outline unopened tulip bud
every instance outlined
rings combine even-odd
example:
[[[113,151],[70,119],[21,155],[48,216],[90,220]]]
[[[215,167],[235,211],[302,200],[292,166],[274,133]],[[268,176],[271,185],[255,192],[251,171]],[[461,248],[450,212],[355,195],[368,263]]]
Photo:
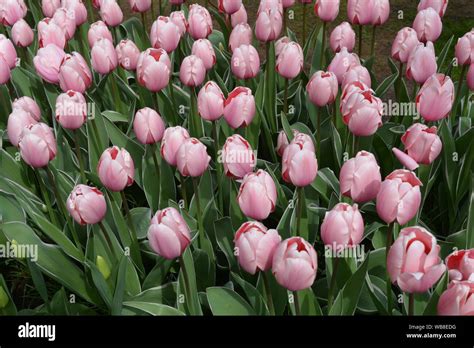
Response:
[[[198,139],[194,138],[187,138],[182,144],[179,148],[176,155],[177,161],[177,165],[178,169],[183,176],[198,177],[204,174],[208,167],[211,159],[207,152],[206,146],[199,141]]]
[[[59,95],[56,101],[56,109],[55,111],[56,119],[61,126],[66,129],[74,130],[79,128],[86,122],[87,118],[87,103],[84,96],[80,92],[76,92],[71,90]]]
[[[56,139],[50,127],[43,123],[35,123],[37,124],[32,124],[24,128],[20,136],[19,146],[22,159],[29,165],[34,168],[41,168],[46,166],[49,162],[55,158],[57,150]]]
[[[116,146],[106,149],[101,156],[98,163],[97,171],[102,184],[111,191],[118,192],[123,191],[126,187],[131,186],[134,182],[135,167],[133,160],[128,151],[127,151]]]
[[[224,117],[230,126],[235,129],[242,127],[247,127],[252,121],[255,115],[256,111],[255,99],[250,89],[245,87],[236,87],[229,95],[225,102],[224,107]]]
[[[91,225],[99,223],[104,219],[107,209],[106,201],[104,195],[99,189],[82,184],[75,187],[69,196],[66,203],[66,207],[68,211],[77,223],[81,225]]]
[[[136,135],[138,140],[143,144],[154,144],[162,140],[165,128],[165,125],[160,115],[154,110],[147,107],[140,110],[138,110],[135,116],[133,124],[134,131]]]
[[[169,165],[173,166],[177,166],[177,154],[178,150],[183,143],[186,139],[191,138],[187,130],[179,126],[176,127],[170,127],[165,130],[162,140],[161,145],[161,149],[160,151],[163,158]]]

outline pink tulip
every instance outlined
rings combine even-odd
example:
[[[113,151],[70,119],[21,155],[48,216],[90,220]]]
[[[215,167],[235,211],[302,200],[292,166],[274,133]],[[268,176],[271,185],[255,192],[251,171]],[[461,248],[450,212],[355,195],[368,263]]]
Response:
[[[275,209],[277,197],[276,187],[272,177],[265,170],[259,170],[256,172],[247,174],[243,179],[237,198],[238,203],[241,210],[248,217],[257,220],[265,220]]]
[[[142,12],[140,13],[146,12],[151,8],[151,4],[152,0],[129,0],[129,5],[133,12]]]
[[[163,257],[170,260],[180,257],[187,247],[191,242],[191,234],[188,226],[179,212],[174,208],[170,207],[157,212],[151,221],[147,236],[150,243],[150,247],[158,254]]]
[[[23,160],[29,165],[34,168],[41,168],[46,166],[49,162],[55,158],[57,150],[56,140],[52,129],[47,125],[43,123],[34,123],[36,124],[31,124],[23,128],[20,136],[19,143],[20,154]]]
[[[364,83],[367,87],[371,88],[371,77],[369,72],[368,69],[361,65],[360,65],[350,68],[343,76],[343,81],[342,79],[341,89],[344,90],[346,86],[353,82],[359,81],[360,82]]]
[[[225,98],[221,90],[217,84],[212,81],[208,81],[204,86],[199,92],[197,101],[199,114],[200,114],[202,118],[208,121],[215,121],[222,117],[224,112],[224,108]]]
[[[242,4],[242,0],[218,0],[218,8],[220,12],[225,13],[229,15],[231,15],[238,11],[241,8]]]
[[[222,160],[225,174],[229,177],[236,179],[241,179],[253,171],[256,165],[256,157],[248,141],[238,134],[234,134],[225,141],[222,153]]]
[[[59,74],[59,81],[61,89],[65,92],[69,90],[73,90],[78,92],[83,93],[91,86],[92,82],[92,74],[84,58],[77,52],[73,52],[72,54],[66,54],[60,67]]]
[[[418,13],[413,23],[413,28],[417,33],[418,39],[423,42],[429,41],[434,42],[438,39],[441,34],[442,30],[442,23],[441,19],[439,15],[433,8],[430,7],[426,9],[419,12]]]
[[[348,52],[352,52],[355,46],[355,33],[351,26],[348,22],[344,22],[339,25],[331,32],[330,39],[330,45],[334,53],[339,53],[344,46],[348,51]]]
[[[283,241],[275,250],[272,265],[272,271],[278,283],[285,288],[291,291],[298,291],[311,287],[315,280],[317,272],[317,255],[312,245],[300,237],[293,237]]]
[[[299,44],[295,42],[291,42],[286,44],[281,53],[278,57],[276,63],[276,69],[279,74],[283,77],[287,79],[292,79],[298,76],[301,71],[303,70],[304,62],[303,50]]]
[[[356,136],[368,136],[373,135],[382,124],[383,105],[381,100],[373,95],[370,91],[366,91],[362,92],[356,92],[347,96],[347,100],[341,110],[343,121],[348,126],[350,131]]]
[[[57,97],[56,102],[55,113],[57,122],[64,128],[74,130],[79,128],[86,122],[87,118],[87,103],[84,97],[81,93],[77,92],[71,90],[61,94]]]
[[[261,0],[258,8],[257,15],[267,10],[276,10],[283,14],[283,11],[282,0]]]
[[[358,93],[369,92],[373,94],[375,92],[361,81],[354,81],[347,84],[342,91],[341,98],[340,106],[340,110],[346,110],[347,108],[348,101],[349,97],[350,96],[354,93]]]
[[[310,99],[312,103],[320,107],[331,104],[335,101],[338,91],[338,83],[336,75],[331,72],[316,71],[311,78],[306,87],[307,92]]]
[[[354,202],[363,203],[375,199],[380,188],[381,180],[380,168],[373,154],[365,151],[359,151],[355,157],[345,162],[341,169],[339,177],[341,194],[352,199]]]
[[[78,224],[83,225],[92,225],[101,222],[105,217],[107,209],[106,201],[102,192],[96,188],[80,184],[75,187],[69,196],[66,203],[67,210]]]
[[[206,76],[206,68],[203,61],[199,57],[194,55],[190,55],[183,59],[180,69],[180,79],[183,84],[190,87],[195,87],[200,85],[203,83]]]
[[[6,61],[7,65],[10,69],[14,69],[16,67],[17,59],[17,55],[16,50],[13,44],[10,39],[6,38],[3,34],[0,34],[0,56]]]
[[[416,214],[420,206],[421,200],[421,196],[420,187],[422,183],[414,173],[410,171],[401,169],[394,171],[388,175],[381,185],[376,200],[376,209],[379,217],[387,223],[391,223],[397,221],[401,226],[410,221]]]
[[[374,10],[374,4],[375,0],[348,0],[347,7],[348,18],[352,24],[357,25],[367,25],[372,23],[373,16]]]
[[[314,11],[315,15],[325,22],[331,22],[333,21],[337,18],[339,11],[340,0],[316,0],[314,8]]]
[[[421,116],[427,121],[437,121],[447,117],[451,111],[454,101],[454,85],[450,77],[442,74],[434,74],[425,81],[416,98],[417,109]]]
[[[438,13],[440,17],[443,17],[446,11],[448,4],[448,0],[421,0],[418,5],[418,11],[422,11],[423,10],[431,7],[432,8]]]
[[[282,158],[282,177],[284,181],[292,184],[298,187],[303,187],[307,186],[313,182],[317,175],[318,165],[314,149],[314,145],[310,137],[296,136],[285,149]],[[298,134],[303,136],[303,133]]]
[[[324,220],[321,226],[321,237],[325,245],[337,251],[341,249],[353,247],[359,244],[362,239],[364,231],[364,222],[361,214],[359,211],[357,204],[351,205],[344,203],[338,203],[333,209],[328,212],[326,212]]]
[[[47,46],[39,49],[36,56],[34,57],[33,62],[38,75],[46,81],[55,84],[59,82],[59,74],[61,65],[65,56],[65,52],[60,48],[52,43]]]
[[[395,156],[403,166],[404,167],[409,170],[412,171],[416,170],[419,166],[417,162],[411,157],[409,155],[402,151],[397,148],[392,148],[392,151]]]
[[[207,152],[206,146],[197,139],[195,138],[187,138],[182,144],[179,148],[176,155],[177,161],[177,167],[182,176],[189,177],[199,177],[204,174],[208,167],[211,159]]]
[[[463,37],[459,38],[455,48],[455,52],[457,60],[458,60],[458,64],[463,65],[469,65],[474,63],[474,29],[467,33]]]
[[[402,63],[407,63],[410,55],[414,49],[418,46],[419,42],[416,31],[413,28],[405,27],[398,32],[396,37],[392,45],[391,54],[394,59]]]
[[[467,77],[467,82],[468,88],[472,91],[474,91],[474,64],[471,64],[468,70]]]
[[[170,127],[165,129],[164,134],[162,139],[160,152],[162,157],[169,165],[173,166],[177,166],[177,154],[178,150],[183,143],[186,139],[191,138],[187,130],[179,126],[175,127]]]
[[[154,144],[159,142],[162,140],[165,129],[165,125],[160,115],[154,110],[150,108],[146,107],[145,108],[138,110],[135,116],[133,124],[134,131],[136,135],[138,140],[143,144]]]
[[[118,60],[118,62],[123,69],[131,71],[135,70],[137,66],[138,60],[140,55],[140,51],[136,45],[132,40],[126,39],[125,40],[121,40],[119,44],[115,48]]]
[[[135,168],[133,160],[128,151],[123,148],[121,149],[116,145],[105,150],[101,156],[98,163],[97,170],[100,180],[105,187],[111,191],[117,192],[122,191],[127,187],[132,185],[134,181]]]
[[[39,22],[37,26],[38,38],[38,43],[40,48],[46,47],[50,44],[54,44],[59,48],[64,49],[66,44],[66,35],[63,29],[58,25],[50,18],[45,18]]]
[[[32,30],[28,24],[25,20],[21,19],[14,24],[11,31],[12,35],[12,39],[15,45],[19,47],[27,47],[31,45],[34,39],[34,34]]]
[[[0,23],[6,26],[12,26],[18,21],[22,19],[26,16],[28,10],[23,0],[3,0],[0,4]]]
[[[173,23],[177,26],[181,37],[185,34],[188,28],[188,23],[185,16],[183,11],[174,11],[170,13],[170,18]]]
[[[31,117],[37,121],[40,121],[41,115],[41,111],[37,103],[31,98],[27,96],[25,96],[14,100],[12,104],[12,108],[13,110],[20,109],[30,114]]]
[[[335,56],[328,67],[328,72],[333,72],[336,76],[339,84],[341,84],[343,79],[344,74],[351,68],[355,66],[360,65],[360,61],[358,56],[354,53],[349,53],[347,48],[343,47]]]
[[[418,163],[428,165],[432,163],[439,155],[442,149],[442,143],[440,138],[437,134],[437,127],[428,127],[420,123],[416,123],[409,128],[402,137],[401,140],[405,147],[405,149],[409,156],[413,158]]]
[[[9,80],[10,82],[11,75],[11,71],[9,67],[7,62],[1,54],[0,55],[0,85],[6,84]]]
[[[98,39],[95,43],[91,51],[91,63],[94,70],[103,75],[109,74],[111,72],[117,67],[118,63],[118,57],[112,42],[106,39]]]
[[[419,44],[414,48],[409,57],[408,62],[406,73],[408,79],[415,80],[418,84],[422,84],[437,71],[437,65],[435,53],[433,44],[427,41],[426,46],[422,43]]]
[[[285,9],[290,7],[294,5],[295,4],[295,0],[282,0],[281,2],[284,9],[285,7]]]
[[[62,6],[69,10],[73,12],[75,21],[76,22],[76,26],[79,26],[83,24],[87,21],[87,17],[88,15],[86,7],[83,2],[83,0],[62,0]]]
[[[259,271],[265,272],[271,268],[274,253],[281,241],[281,238],[277,230],[272,229],[268,230],[263,224],[254,221],[250,221],[244,223],[237,231],[234,238],[235,248],[238,252],[237,257],[240,265],[247,273],[254,274]]]
[[[445,271],[446,268],[439,256],[440,247],[437,243],[436,239],[432,234],[422,227],[409,227],[401,230],[399,236],[389,250],[387,260],[387,270],[390,276],[391,281],[399,286],[402,291],[409,293],[422,293],[426,292],[438,281]]]
[[[213,27],[212,19],[207,9],[197,4],[191,4],[188,17],[188,31],[192,38],[196,40],[202,38],[206,38],[212,33]]]
[[[61,7],[61,0],[42,0],[42,11],[44,16],[47,17],[52,17],[57,9]]]
[[[257,50],[251,45],[246,45],[244,44],[234,49],[231,61],[231,68],[234,75],[239,79],[248,79],[253,78],[257,76],[260,70],[260,59]]]
[[[456,250],[446,258],[446,265],[448,269],[450,281],[469,281],[474,282],[474,249],[470,249],[468,250]]]
[[[179,27],[168,17],[160,16],[154,21],[151,29],[150,36],[151,43],[154,48],[162,48],[169,53],[176,49],[180,41],[181,36]]]
[[[277,8],[272,8],[259,12],[255,26],[255,31],[256,37],[259,41],[266,42],[272,41],[276,40],[279,36],[281,32],[283,23],[282,14]]]
[[[281,132],[280,130],[277,140],[277,144],[276,151],[277,153],[280,157],[283,156],[285,150],[288,146],[289,145],[289,141],[287,136],[284,130],[282,130]],[[294,129],[292,130],[294,138],[295,136],[300,133],[297,130]]]
[[[122,23],[123,17],[123,13],[118,3],[114,0],[101,0],[100,12],[101,19],[109,26],[115,27]]]
[[[137,71],[137,78],[140,85],[144,86],[152,92],[158,92],[168,85],[171,73],[171,62],[169,57],[165,50],[161,49],[154,49],[150,48],[140,54],[137,64],[136,73]]]
[[[288,43],[292,42],[292,41],[289,37],[285,36],[283,36],[275,42],[275,54],[277,58],[281,53],[285,47]]]
[[[94,46],[95,42],[101,38],[106,39],[112,42],[113,42],[113,39],[112,34],[105,23],[102,21],[98,21],[96,22],[91,24],[91,25],[88,31],[88,39],[89,45],[91,48]]]
[[[229,47],[232,53],[236,49],[242,45],[251,45],[252,39],[252,30],[248,24],[246,23],[240,23],[242,24],[237,24],[233,29],[230,35],[229,40]]]
[[[12,112],[8,117],[7,129],[8,137],[9,141],[13,146],[18,147],[18,146],[23,129],[26,127],[37,123],[37,120],[32,117],[31,114],[24,110],[19,108],[15,109],[15,107]]]
[[[245,87],[236,87],[229,95],[225,102],[224,107],[224,117],[227,122],[232,128],[236,129],[242,127],[247,127],[252,121],[256,113],[256,109],[255,100],[251,90]]]
[[[247,24],[248,19],[247,12],[244,5],[242,5],[237,12],[233,13],[231,16],[231,24],[234,29],[238,24]]]
[[[74,12],[69,10],[64,7],[62,7],[56,10],[51,20],[55,24],[60,28],[61,28],[65,35],[67,41],[73,38],[76,31],[76,22],[74,16]]]
[[[448,288],[440,297],[438,303],[438,315],[447,316],[470,316],[474,315],[474,282],[466,281],[467,282],[455,283],[451,283]]]
[[[373,8],[371,24],[374,26],[378,26],[382,25],[387,22],[388,19],[390,14],[390,4],[389,0],[373,0]]]
[[[200,58],[204,64],[206,70],[210,70],[216,63],[216,56],[212,44],[209,40],[205,39],[198,39],[193,43],[192,50],[191,54],[196,56]]]

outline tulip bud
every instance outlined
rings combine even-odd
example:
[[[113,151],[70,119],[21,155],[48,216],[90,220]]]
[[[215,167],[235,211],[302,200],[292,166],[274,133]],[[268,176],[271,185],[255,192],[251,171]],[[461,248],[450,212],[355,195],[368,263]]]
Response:
[[[152,0],[129,0],[129,5],[133,12],[142,12],[140,13],[146,12],[151,8],[151,4]]]
[[[345,203],[338,203],[333,209],[326,213],[324,220],[321,226],[321,237],[325,245],[337,251],[341,249],[350,248],[359,244],[362,239],[364,231],[364,221],[356,203],[352,206]]]
[[[182,144],[179,148],[176,154],[177,162],[177,167],[181,174],[186,177],[198,177],[204,174],[208,167],[211,157],[207,154],[207,150],[205,145],[201,143],[198,139],[194,138],[187,138]]]
[[[67,210],[78,224],[83,225],[92,225],[101,222],[105,217],[107,208],[106,201],[103,194],[99,189],[85,185],[80,184],[75,187],[69,196],[66,203]]]
[[[448,4],[448,0],[420,0],[417,10],[420,11],[424,10],[428,8],[432,8],[438,13],[440,17],[443,17],[446,11]]]
[[[107,262],[102,256],[98,255],[97,254],[96,261],[96,265],[105,280],[108,280],[111,274],[111,271],[109,266]]]
[[[96,71],[100,74],[105,75],[111,72],[117,67],[118,63],[118,57],[112,42],[106,39],[98,39],[95,43],[91,51],[91,62],[94,69]]]
[[[54,15],[55,11],[61,7],[61,0],[42,0],[42,11],[44,16],[46,17],[50,17],[50,18]]]
[[[345,103],[341,108],[342,115],[344,124],[348,125],[350,131],[356,136],[368,136],[373,135],[382,124],[383,106],[382,101],[378,98],[372,95],[372,91],[364,91],[362,92],[355,92],[347,96],[347,99]]]
[[[256,113],[256,109],[255,100],[251,90],[245,87],[236,87],[229,95],[225,102],[224,107],[224,117],[227,122],[232,128],[236,129],[242,127],[247,127],[252,121]]]
[[[105,187],[110,190],[116,192],[123,191],[126,187],[131,186],[134,182],[135,166],[132,158],[129,153],[125,149],[114,146],[113,147],[106,149],[101,156],[99,160],[97,170],[100,180]]]
[[[360,65],[351,68],[343,75],[343,79],[342,81],[341,88],[343,91],[348,84],[358,81],[364,83],[367,87],[371,88],[371,77],[369,72],[368,69],[361,65]]]
[[[340,2],[339,0],[316,0],[314,8],[314,11],[315,15],[325,22],[331,22],[335,20],[338,15]]]
[[[451,111],[454,101],[454,85],[452,81],[448,76],[441,74],[434,74],[425,81],[416,98],[416,103],[417,109],[421,116],[427,121],[433,122],[447,117]]]
[[[4,0],[3,3],[0,3],[0,24],[7,26],[12,26],[18,21],[22,19],[26,16],[27,12],[27,7],[24,2],[24,0]]]
[[[282,157],[282,176],[283,180],[298,187],[305,187],[313,182],[317,175],[318,165],[312,140],[308,137],[303,137],[301,132],[299,135],[294,138],[286,148]]]
[[[281,238],[277,231],[273,229],[269,230],[261,223],[253,221],[249,221],[244,223],[237,231],[234,239],[235,247],[238,252],[237,258],[241,267],[248,273],[253,274],[259,271],[265,272],[271,268],[274,253],[280,242]]]
[[[161,155],[169,165],[173,166],[177,166],[177,154],[178,150],[183,143],[186,139],[191,138],[187,130],[179,126],[175,127],[170,127],[165,129],[161,144]]]
[[[237,133],[227,139],[224,145],[222,153],[222,160],[225,174],[229,177],[237,179],[242,179],[246,174],[251,173],[256,165],[256,158],[252,149],[248,141],[238,134]]]
[[[67,40],[66,39],[66,35],[63,29],[59,26],[50,18],[45,18],[39,22],[37,26],[38,38],[38,44],[40,48],[46,47],[50,44],[54,44],[59,48],[64,49],[66,45]]]
[[[14,69],[16,65],[17,61],[17,55],[16,50],[12,42],[2,34],[0,34],[0,56],[3,57],[7,64],[10,69]]]
[[[94,46],[95,42],[101,38],[106,39],[112,42],[113,42],[113,39],[112,34],[105,23],[102,21],[98,21],[96,22],[91,24],[91,25],[88,31],[88,39],[89,45],[91,48]]]
[[[283,77],[287,79],[292,79],[298,76],[303,69],[304,64],[304,60],[303,51],[300,45],[295,42],[291,42],[286,44],[281,53],[278,57],[276,63],[276,69],[279,74]]]
[[[198,106],[198,111],[202,118],[208,121],[215,121],[222,117],[224,112],[224,107],[225,99],[223,94],[221,90],[217,84],[212,81],[208,81],[204,86],[199,92],[197,100]]]
[[[464,35],[463,37],[459,38],[455,48],[455,54],[458,61],[458,64],[463,65],[469,65],[474,63],[474,29]]]
[[[450,281],[470,281],[474,282],[474,249],[470,249],[468,250],[456,250],[446,258],[446,265],[448,269]]]
[[[163,210],[158,211],[151,221],[147,236],[152,250],[162,257],[171,260],[181,256],[191,241],[191,236],[189,228],[180,213],[174,208],[170,207]]]
[[[43,123],[37,123],[35,124],[31,124],[23,128],[19,142],[20,154],[23,160],[29,165],[34,168],[41,168],[46,166],[49,162],[55,158],[57,150],[56,141],[53,133],[50,127]]]
[[[153,24],[151,29],[150,36],[151,43],[154,48],[161,48],[170,53],[176,49],[180,41],[181,36],[179,27],[168,17],[163,16],[159,16]]]
[[[231,62],[231,68],[234,75],[239,79],[247,79],[256,77],[259,72],[260,68],[260,59],[257,50],[251,45],[247,45],[243,44],[236,48],[233,52]]]
[[[216,56],[212,44],[209,40],[205,39],[200,39],[195,41],[192,47],[192,54],[200,58],[204,64],[206,70],[211,69],[216,63]]]
[[[450,283],[447,290],[443,292],[439,299],[437,308],[438,310],[438,315],[446,316],[450,315],[455,316],[463,316],[472,315],[474,312],[474,282],[470,281],[464,281],[466,282],[454,283]]]
[[[349,53],[347,48],[343,47],[335,56],[328,67],[328,72],[333,72],[336,76],[339,84],[341,84],[343,79],[344,74],[351,68],[355,66],[360,65],[360,61],[358,57],[355,53]]]
[[[198,86],[203,83],[206,76],[206,69],[204,64],[202,60],[198,57],[194,55],[190,55],[183,59],[180,69],[180,79],[183,84],[190,87],[194,87]]]
[[[441,34],[442,30],[442,22],[440,17],[438,13],[431,7],[426,9],[419,12],[418,13],[413,23],[413,28],[417,33],[418,39],[423,42],[428,42],[426,41],[434,42],[438,39]]]
[[[242,5],[237,12],[233,13],[231,16],[231,24],[234,29],[238,24],[246,24],[248,20],[248,18],[246,10],[244,5],[242,3]]]
[[[65,35],[67,41],[73,38],[76,30],[76,23],[74,17],[74,12],[67,9],[62,7],[56,10],[51,20],[60,28],[61,28]]]
[[[207,9],[197,4],[191,4],[188,17],[188,29],[189,33],[195,40],[199,39],[206,38],[212,33],[213,28],[212,19]]]
[[[239,193],[237,199],[239,206],[242,211],[247,217],[257,220],[265,220],[275,209],[277,197],[277,192],[273,178],[268,173],[263,170],[259,170],[256,172],[247,174],[244,178],[239,190]]]
[[[124,39],[115,48],[118,60],[118,62],[123,69],[131,71],[135,70],[137,65],[140,54],[140,51],[134,42],[128,39]]]
[[[275,10],[281,13],[283,13],[283,9],[282,2],[281,0],[261,0],[258,8],[257,15],[261,13],[262,12],[269,10]]]
[[[21,19],[14,24],[11,31],[12,35],[12,39],[15,45],[19,47],[26,47],[30,46],[34,39],[34,34],[32,30],[28,24],[25,20]]]
[[[242,45],[251,45],[252,39],[252,31],[250,27],[247,23],[240,23],[242,24],[237,24],[233,29],[230,35],[229,42],[229,47],[232,52],[236,49]]]
[[[433,44],[427,41],[426,46],[421,43],[416,46],[411,53],[409,57],[406,72],[407,79],[414,80],[419,84],[422,84],[437,71],[437,65],[435,53]]]
[[[123,18],[123,14],[121,9],[118,3],[114,0],[101,0],[100,11],[100,15],[102,20],[109,26],[115,27],[122,23]]]
[[[138,140],[143,144],[154,144],[162,140],[165,128],[165,125],[160,115],[154,110],[150,108],[146,107],[137,111],[133,124],[134,130]]]
[[[242,4],[242,0],[218,0],[218,6],[219,12],[224,13],[231,15],[236,12],[241,8]]]
[[[12,113],[8,117],[7,129],[8,137],[10,141],[13,146],[18,147],[18,146],[23,129],[26,127],[37,123],[37,121],[27,112],[21,109],[13,109]]]
[[[33,62],[38,75],[46,81],[50,83],[56,84],[60,81],[59,76],[60,68],[64,58],[66,54],[62,49],[52,43],[47,46],[39,49],[36,56],[34,57]]]
[[[169,82],[171,71],[171,62],[169,57],[165,50],[161,49],[154,49],[150,48],[141,53],[138,60],[136,72],[137,72],[137,78],[140,85],[144,86],[152,92],[158,92],[167,86]]]
[[[259,12],[257,18],[255,26],[255,31],[256,37],[259,41],[266,42],[272,41],[276,40],[279,36],[281,32],[283,23],[282,14],[280,10],[276,8],[270,8]]]
[[[73,52],[72,54],[66,54],[60,67],[59,74],[59,81],[61,89],[65,92],[71,90],[83,93],[91,86],[92,82],[92,74],[84,58],[77,52]]]
[[[311,78],[306,87],[306,89],[309,98],[312,103],[320,107],[331,104],[335,101],[338,91],[338,83],[336,75],[331,72],[316,71]]]
[[[373,15],[374,11],[374,0],[348,0],[347,7],[348,18],[353,25],[365,25],[372,24]]]
[[[440,138],[437,134],[437,127],[428,127],[425,125],[418,123],[408,128],[408,129],[402,137],[401,140],[405,147],[405,149],[409,156],[419,163],[427,165],[432,163],[439,155],[442,149],[442,143]]]
[[[283,241],[277,248],[274,253],[272,265],[272,271],[278,283],[285,288],[291,291],[297,291],[310,288],[315,280],[317,272],[317,255],[312,245],[300,237],[293,237]]]
[[[56,101],[56,109],[55,111],[56,119],[61,126],[66,129],[74,130],[79,128],[86,122],[87,118],[87,105],[86,101],[84,97],[81,93],[70,90],[63,94],[59,95]]]
[[[284,9],[285,7],[285,9],[290,7],[294,5],[295,4],[295,0],[282,0],[281,2]]]
[[[396,37],[392,45],[391,54],[394,59],[399,61],[402,63],[407,63],[410,55],[414,49],[418,46],[419,42],[416,31],[413,28],[405,27],[398,32]]]
[[[73,12],[73,15],[75,20],[76,26],[79,26],[83,24],[87,21],[87,17],[88,15],[86,7],[83,2],[83,0],[62,0],[62,6],[69,10]]]
[[[15,112],[16,109],[20,109],[29,113],[31,117],[37,121],[39,121],[41,117],[41,111],[37,103],[31,98],[27,96],[25,96],[14,100],[12,104],[12,108]]]
[[[352,52],[355,46],[355,33],[351,26],[348,22],[344,22],[339,25],[335,27],[331,33],[330,38],[330,45],[334,53],[339,53],[344,46],[348,51],[348,52]]]
[[[391,281],[399,286],[402,291],[409,293],[422,293],[426,292],[438,281],[445,271],[446,268],[439,257],[440,247],[437,243],[436,238],[424,228],[415,226],[406,228],[400,231],[399,236],[389,250],[387,260],[387,270],[390,276]]]
[[[373,4],[373,8],[371,24],[374,26],[379,26],[384,24],[388,20],[390,13],[390,5],[389,0],[374,0]]]

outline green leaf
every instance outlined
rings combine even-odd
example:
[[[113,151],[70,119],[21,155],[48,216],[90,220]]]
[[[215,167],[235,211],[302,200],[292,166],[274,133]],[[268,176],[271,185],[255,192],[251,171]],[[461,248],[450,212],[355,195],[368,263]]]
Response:
[[[234,231],[232,227],[232,223],[229,217],[225,217],[221,219],[214,222],[215,229],[217,242],[220,248],[224,253],[228,261],[230,269],[234,270],[238,269],[236,258],[234,255],[233,245]]]
[[[181,257],[181,261],[184,262],[184,266],[186,270],[187,279],[185,280],[183,269],[179,272],[178,293],[185,295],[184,308],[186,309],[186,313],[192,315],[202,315],[202,311],[198,296],[197,286],[196,281],[196,275],[194,265],[193,257],[191,252],[188,247]]]
[[[268,315],[269,313],[267,306],[263,297],[257,289],[250,283],[241,278],[240,276],[233,272],[230,273],[232,281],[236,283],[242,290],[245,294],[249,302],[255,311],[259,315]],[[264,275],[261,271],[259,275]]]
[[[126,301],[122,304],[126,307],[130,307],[133,308],[138,309],[143,312],[155,316],[181,316],[185,314],[175,308],[163,304],[157,303],[145,302],[133,301]]]
[[[122,305],[126,283],[127,258],[126,256],[122,256],[120,263],[118,268],[117,279],[114,295],[111,308],[111,315],[119,315],[122,310]]]
[[[234,291],[228,288],[222,287],[211,287],[206,290],[207,298],[213,314],[218,316],[223,315],[233,315],[237,316],[248,315],[255,315],[256,313],[248,303],[238,294]]]
[[[432,293],[427,305],[426,306],[424,310],[423,315],[437,315],[437,306],[441,295],[447,288],[448,283],[449,279],[449,275],[446,271],[443,276]]]

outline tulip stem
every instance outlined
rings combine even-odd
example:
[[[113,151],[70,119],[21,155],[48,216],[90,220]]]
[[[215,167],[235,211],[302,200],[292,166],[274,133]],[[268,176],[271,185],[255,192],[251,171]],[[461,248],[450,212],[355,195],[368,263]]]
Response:
[[[169,84],[168,83],[169,92],[173,109],[174,112],[177,112],[176,104],[175,100],[174,91],[174,86],[171,80]],[[177,125],[175,124],[171,125],[173,126]],[[173,120],[176,122],[176,119]]]
[[[459,82],[458,83],[454,101],[454,106],[453,106],[450,118],[451,120],[452,126],[454,126],[455,121],[458,108],[459,101],[462,89],[463,82],[466,74],[467,72],[467,65],[463,65],[461,70]]]
[[[147,26],[146,13],[145,12],[141,12],[141,15],[142,25],[145,32],[145,34],[147,30]]]
[[[267,273],[263,271],[261,272],[263,278],[266,296],[267,298],[267,302],[268,308],[270,315],[275,315],[275,311],[272,294],[270,285]]]
[[[297,236],[301,236],[301,230],[300,232],[301,224],[301,219],[303,207],[302,204],[304,188],[300,187],[297,187],[297,219],[296,234]]]
[[[387,271],[386,289],[387,293],[387,309],[388,315],[392,315],[392,291],[391,280],[390,276]],[[393,235],[393,233],[395,222],[393,222],[389,224],[387,232],[386,245],[386,262],[388,259],[388,254],[390,247],[392,243]]]
[[[376,32],[376,26],[373,26],[372,29],[371,47],[371,57],[375,57],[375,50]]]
[[[181,194],[184,204],[184,208],[187,209],[188,209],[187,196],[185,184],[185,177],[180,174],[181,190]]]
[[[191,124],[195,124],[194,125],[192,132],[192,136],[196,137],[197,138],[201,138],[203,134],[202,131],[202,123],[200,118],[197,112],[197,100],[196,96],[195,89],[194,87],[191,87],[191,93],[190,97],[191,101],[190,109],[191,115]]]
[[[304,47],[306,43],[306,6],[307,8],[306,3],[303,3],[303,38],[302,43],[303,43],[302,47]]]
[[[200,199],[198,178],[194,177],[192,178],[193,184],[195,197],[196,201],[197,215],[198,224],[199,238],[199,247],[202,249],[204,246],[204,242],[205,238],[203,225],[202,216],[201,204]]]
[[[156,179],[158,183],[158,208],[160,208],[160,202],[161,188],[160,171],[159,162],[156,153],[157,149],[157,145],[155,144],[154,144],[150,146],[152,152],[152,156],[155,168],[156,175]]]
[[[47,209],[52,223],[57,226],[59,226],[59,224],[56,216],[53,211],[51,201],[48,194],[47,190],[40,174],[39,171],[35,171],[37,178],[40,187],[41,193],[46,204]]]
[[[409,295],[409,306],[408,315],[410,316],[414,316],[414,295],[415,294],[411,293]]]
[[[94,10],[92,6],[92,0],[88,0],[86,1],[87,5],[88,15],[90,18],[91,22],[93,22],[95,21]]]
[[[337,273],[339,267],[340,259],[337,257],[335,257],[333,263],[333,270],[332,270],[330,286],[328,294],[328,313],[329,313],[332,307],[333,304],[335,285],[336,287]]]
[[[84,169],[84,165],[83,160],[81,155],[81,151],[79,137],[79,130],[75,130],[74,132],[73,130],[74,136],[75,147],[76,155],[78,160],[80,171],[81,178],[84,184],[88,183],[87,182],[87,180]]]
[[[117,255],[115,253],[115,251],[112,245],[112,243],[107,231],[104,226],[102,221],[99,221],[98,224],[102,232],[110,250],[112,254],[116,259],[117,257]]]
[[[360,58],[362,58],[362,48],[363,32],[363,26],[361,25],[359,25],[359,29],[358,52]]]
[[[298,295],[298,291],[293,291],[293,297],[294,301],[295,313],[296,316],[300,316],[301,314],[299,299]]]
[[[122,200],[122,204],[129,223],[131,238],[132,243],[137,246],[137,236],[130,212],[127,200],[124,191],[120,191]]]

